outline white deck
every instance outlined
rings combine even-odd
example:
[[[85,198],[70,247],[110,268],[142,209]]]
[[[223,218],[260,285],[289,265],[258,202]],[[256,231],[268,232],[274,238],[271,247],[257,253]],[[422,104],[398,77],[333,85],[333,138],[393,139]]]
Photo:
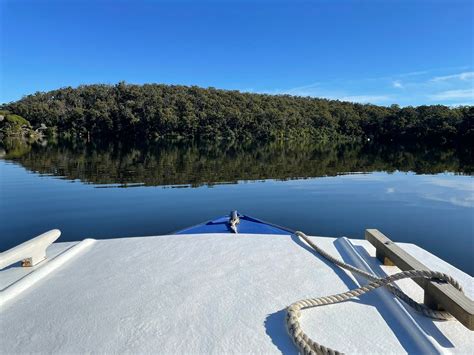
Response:
[[[32,268],[21,268],[16,265],[0,272],[0,340],[0,353],[98,353],[111,352],[154,353],[297,353],[284,327],[285,307],[298,299],[338,293],[357,286],[357,282],[352,276],[327,263],[306,249],[304,244],[289,236],[212,234],[208,235],[181,235],[103,240],[90,243],[69,258],[67,249],[78,243],[56,243],[48,249],[48,260]],[[303,326],[309,335],[322,344],[349,353],[402,353],[419,351],[470,353],[474,352],[474,339],[471,332],[456,321],[432,321],[402,307],[381,289],[356,301],[304,311]],[[460,280],[470,298],[474,296],[474,279],[413,244],[399,244],[406,250],[434,270],[446,272]],[[351,263],[355,262],[344,241],[331,238],[312,237],[321,247]],[[380,266],[373,256],[375,251],[367,241],[351,240],[356,250],[374,270],[392,273],[398,269]],[[31,276],[61,257],[67,261],[38,280]],[[421,300],[423,292],[412,281],[402,283],[403,288]]]

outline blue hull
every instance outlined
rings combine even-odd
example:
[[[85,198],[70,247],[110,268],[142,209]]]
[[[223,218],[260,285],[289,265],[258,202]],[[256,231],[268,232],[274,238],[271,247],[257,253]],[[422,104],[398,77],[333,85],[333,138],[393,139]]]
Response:
[[[266,234],[289,235],[293,234],[292,230],[259,220],[249,216],[238,214],[239,220],[237,227],[238,233],[249,234]],[[178,231],[174,234],[193,234],[216,233],[227,233],[232,234],[236,233],[232,229],[229,222],[231,218],[228,216],[223,216],[207,222]]]

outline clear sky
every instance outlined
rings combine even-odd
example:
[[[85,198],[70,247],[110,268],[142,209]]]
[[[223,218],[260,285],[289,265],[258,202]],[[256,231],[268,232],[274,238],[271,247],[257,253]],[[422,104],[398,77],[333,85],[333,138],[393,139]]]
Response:
[[[0,0],[1,79],[0,86],[0,102],[7,102],[37,91],[45,91],[61,87],[92,83],[114,83],[123,80],[129,83],[160,83],[194,85],[262,93],[289,94],[332,98],[386,105],[445,104],[449,105],[474,104],[473,39],[473,1],[445,0],[301,1],[123,1],[46,1]]]

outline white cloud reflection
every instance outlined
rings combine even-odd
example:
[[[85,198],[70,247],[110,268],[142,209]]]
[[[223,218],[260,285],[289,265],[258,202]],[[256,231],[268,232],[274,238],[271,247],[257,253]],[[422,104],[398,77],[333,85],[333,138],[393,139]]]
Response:
[[[413,173],[397,172],[391,173],[376,172],[372,173],[358,173],[329,177],[325,177],[303,180],[286,181],[286,187],[298,190],[305,190],[311,193],[334,195],[345,195],[349,198],[364,200],[378,200],[395,199],[400,202],[407,203],[443,203],[447,205],[469,208],[474,208],[474,178],[470,176],[465,176],[450,174],[426,175],[418,175]]]
[[[429,200],[448,203],[457,206],[473,208],[474,206],[474,181],[472,177],[466,176],[465,177],[457,176],[441,177],[435,176],[428,179],[427,183],[432,185],[433,187],[430,192],[424,194],[423,197]]]

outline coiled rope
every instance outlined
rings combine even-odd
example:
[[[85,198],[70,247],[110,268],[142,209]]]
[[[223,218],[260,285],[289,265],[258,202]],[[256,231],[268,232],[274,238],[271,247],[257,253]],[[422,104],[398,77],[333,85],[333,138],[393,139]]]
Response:
[[[461,285],[449,275],[439,272],[424,270],[410,270],[401,272],[387,277],[381,278],[366,272],[335,258],[320,248],[315,244],[302,232],[296,231],[295,235],[303,240],[321,256],[342,268],[364,277],[370,281],[367,285],[341,293],[329,296],[301,300],[292,304],[287,308],[286,325],[288,333],[299,350],[301,354],[331,354],[338,355],[343,353],[318,343],[313,340],[303,331],[299,320],[301,316],[301,310],[325,305],[343,302],[371,291],[384,286],[393,294],[400,299],[419,312],[428,317],[441,320],[445,320],[452,319],[452,316],[447,312],[433,310],[415,301],[397,287],[392,285],[393,282],[409,278],[424,278],[429,280],[433,280],[446,282],[452,285],[459,290],[462,291]]]

